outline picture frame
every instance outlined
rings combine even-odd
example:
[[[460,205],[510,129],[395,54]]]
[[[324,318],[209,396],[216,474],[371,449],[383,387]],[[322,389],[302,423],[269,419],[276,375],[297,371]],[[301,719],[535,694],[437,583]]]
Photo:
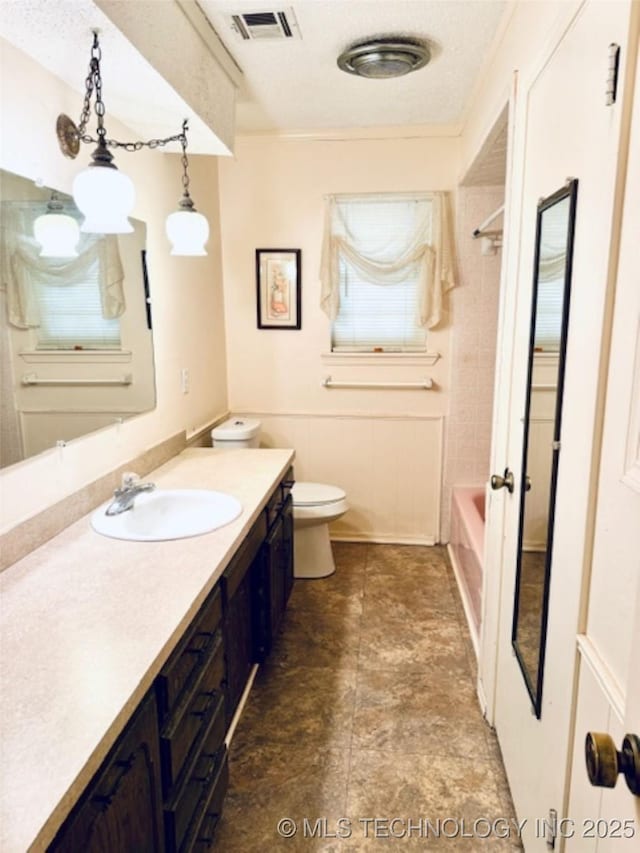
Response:
[[[256,252],[257,324],[258,329],[288,329],[299,330],[301,326],[301,249],[278,249],[258,248]]]

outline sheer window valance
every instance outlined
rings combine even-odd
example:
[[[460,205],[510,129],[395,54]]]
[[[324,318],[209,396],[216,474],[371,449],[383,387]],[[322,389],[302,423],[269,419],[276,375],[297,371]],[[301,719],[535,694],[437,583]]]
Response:
[[[39,307],[36,290],[36,282],[49,286],[60,287],[76,282],[99,261],[100,269],[100,291],[102,315],[105,319],[114,319],[122,315],[125,309],[125,300],[123,286],[124,274],[119,251],[117,237],[112,235],[81,234],[77,258],[40,258],[40,246],[33,236],[33,222],[46,208],[42,202],[11,202],[2,202],[2,232],[1,236],[2,260],[2,284],[6,288],[8,320],[14,327],[24,329],[40,326]]]
[[[324,236],[320,271],[322,308],[333,322],[340,313],[341,264],[349,264],[368,282],[382,286],[394,286],[417,274],[417,319],[420,327],[434,328],[441,321],[444,295],[456,282],[454,248],[447,194],[442,191],[411,194],[332,195],[327,197]],[[385,228],[384,222],[394,222],[401,216],[403,227]],[[358,204],[367,205],[367,216],[359,217],[356,209]]]

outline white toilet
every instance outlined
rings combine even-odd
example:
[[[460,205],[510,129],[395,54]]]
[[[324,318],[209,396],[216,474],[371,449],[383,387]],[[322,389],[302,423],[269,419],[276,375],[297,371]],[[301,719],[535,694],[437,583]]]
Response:
[[[331,575],[335,570],[328,525],[342,516],[348,509],[345,492],[336,486],[310,482],[296,482],[292,489],[294,524],[294,576],[300,578],[321,578]]]
[[[329,523],[341,517],[348,509],[345,491],[335,486],[311,482],[296,482],[292,489],[294,528],[294,577],[299,578],[320,578],[329,576],[336,570],[329,535]],[[213,446],[218,449],[244,448],[259,447],[260,420],[231,418],[212,430],[211,434]]]

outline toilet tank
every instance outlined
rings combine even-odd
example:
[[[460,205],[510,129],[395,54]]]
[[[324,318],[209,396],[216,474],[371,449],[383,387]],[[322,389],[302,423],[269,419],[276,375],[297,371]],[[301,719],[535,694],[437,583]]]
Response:
[[[212,447],[221,449],[242,448],[258,448],[259,442],[260,420],[237,418],[232,417],[216,427],[211,431]]]

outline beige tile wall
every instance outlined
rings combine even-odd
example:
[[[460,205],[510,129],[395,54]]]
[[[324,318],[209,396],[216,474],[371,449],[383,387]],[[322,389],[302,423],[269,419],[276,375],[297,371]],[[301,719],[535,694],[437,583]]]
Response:
[[[489,467],[500,274],[502,251],[486,256],[481,254],[480,240],[472,239],[471,234],[504,200],[504,187],[460,187],[457,194],[456,217],[456,233],[459,268],[459,285],[451,291],[452,343],[450,407],[446,425],[441,535],[442,541],[448,541],[452,485],[475,485],[485,483],[489,476]],[[501,225],[502,216],[495,222]]]

